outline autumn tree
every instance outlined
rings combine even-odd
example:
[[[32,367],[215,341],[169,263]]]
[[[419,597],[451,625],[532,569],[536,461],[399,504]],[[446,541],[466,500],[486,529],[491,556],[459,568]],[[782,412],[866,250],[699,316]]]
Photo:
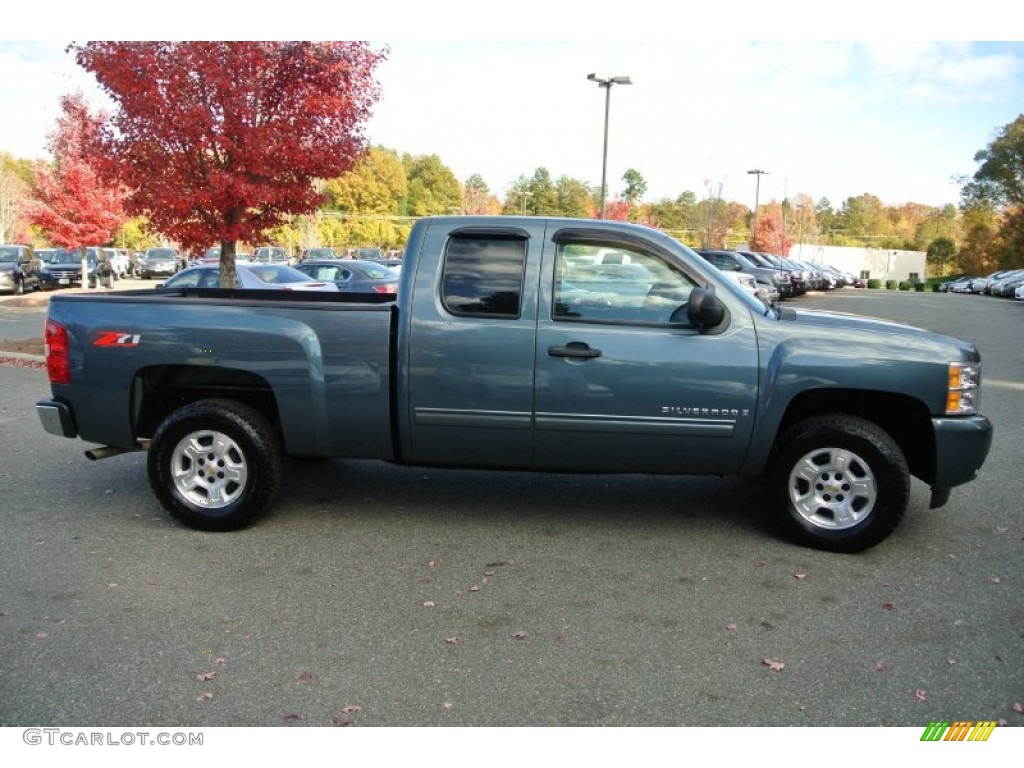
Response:
[[[0,151],[0,242],[5,243],[19,242],[26,239],[25,222],[23,214],[25,203],[29,196],[30,186],[22,172],[24,165],[8,153]]]
[[[998,226],[999,221],[998,214],[992,201],[976,199],[962,207],[964,235],[957,253],[956,261],[959,271],[968,274],[985,274],[992,271],[997,263],[997,250],[999,245]]]
[[[330,208],[349,213],[387,215],[397,216],[401,214],[408,195],[408,182],[405,168],[396,151],[379,146],[371,148],[361,157],[350,171],[325,183],[324,189]]]
[[[786,233],[782,216],[782,207],[777,204],[770,204],[758,218],[757,229],[750,241],[751,250],[783,256],[787,256],[793,243],[793,238]]]
[[[480,174],[472,174],[463,186],[463,197],[462,212],[468,215],[492,215],[500,212],[502,206],[495,196],[491,194],[488,186]]]
[[[102,133],[108,174],[121,180],[131,191],[126,207],[134,214],[145,214],[156,229],[177,240],[185,249],[200,249],[218,241],[221,246],[221,285],[234,285],[236,241],[259,241],[262,233],[293,215],[314,212],[323,198],[312,180],[334,178],[349,170],[367,146],[361,130],[380,94],[373,72],[385,55],[360,42],[258,41],[95,41],[71,47],[78,64],[93,75],[117,107]]]
[[[98,169],[104,159],[99,154],[99,137],[105,116],[91,111],[80,93],[61,97],[61,112],[47,145],[53,159],[52,165],[40,165],[37,169],[35,198],[28,207],[27,214],[31,222],[41,228],[53,244],[69,248],[82,248],[107,244],[126,218],[123,211],[124,190],[117,185],[103,182]]]

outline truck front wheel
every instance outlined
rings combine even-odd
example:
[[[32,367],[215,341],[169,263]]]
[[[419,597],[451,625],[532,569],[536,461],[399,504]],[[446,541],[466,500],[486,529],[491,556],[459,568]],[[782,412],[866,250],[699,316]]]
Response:
[[[189,404],[173,412],[160,424],[151,442],[148,457],[148,473],[151,486],[162,505],[174,518],[191,527],[211,531],[235,530],[249,525],[270,508],[280,488],[283,462],[281,448],[274,429],[258,411],[243,404],[228,400],[208,399]]]
[[[887,433],[871,422],[855,416],[836,414],[811,418],[794,425],[780,438],[768,478],[768,487],[782,527],[798,542],[811,547],[838,552],[858,552],[878,544],[894,530],[905,513],[909,500],[910,476],[906,460],[897,444]]]

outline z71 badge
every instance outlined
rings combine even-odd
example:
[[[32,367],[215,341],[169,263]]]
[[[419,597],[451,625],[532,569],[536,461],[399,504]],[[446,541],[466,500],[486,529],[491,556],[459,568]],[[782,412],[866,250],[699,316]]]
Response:
[[[140,335],[115,331],[99,331],[98,336],[92,343],[93,346],[102,347],[135,347],[139,345],[140,339]]]

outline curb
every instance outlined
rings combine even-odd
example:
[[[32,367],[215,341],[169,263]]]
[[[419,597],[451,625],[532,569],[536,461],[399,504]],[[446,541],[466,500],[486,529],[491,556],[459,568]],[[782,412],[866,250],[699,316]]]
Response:
[[[0,360],[9,359],[41,363],[45,363],[45,357],[43,356],[29,354],[25,353],[11,352],[0,350]]]

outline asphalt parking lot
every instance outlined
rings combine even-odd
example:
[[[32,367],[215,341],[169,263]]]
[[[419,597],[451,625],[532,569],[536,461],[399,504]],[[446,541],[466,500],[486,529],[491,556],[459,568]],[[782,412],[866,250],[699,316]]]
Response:
[[[0,364],[0,492],[3,532],[0,541],[0,726],[695,726],[925,726],[932,720],[995,720],[1010,726],[1024,726],[1024,638],[1022,422],[1024,303],[982,297],[851,290],[796,300],[790,306],[872,314],[971,339],[982,349],[985,380],[982,410],[996,425],[993,449],[979,479],[955,491],[946,507],[929,512],[927,488],[915,480],[910,513],[894,536],[869,552],[847,556],[802,549],[779,539],[764,519],[758,485],[731,479],[555,476],[413,469],[360,461],[292,462],[276,511],[253,528],[230,534],[205,534],[176,525],[160,509],[147,485],[144,456],[135,453],[93,463],[83,457],[84,444],[44,434],[32,406],[49,392],[44,370]],[[30,325],[42,318],[22,309]]]

